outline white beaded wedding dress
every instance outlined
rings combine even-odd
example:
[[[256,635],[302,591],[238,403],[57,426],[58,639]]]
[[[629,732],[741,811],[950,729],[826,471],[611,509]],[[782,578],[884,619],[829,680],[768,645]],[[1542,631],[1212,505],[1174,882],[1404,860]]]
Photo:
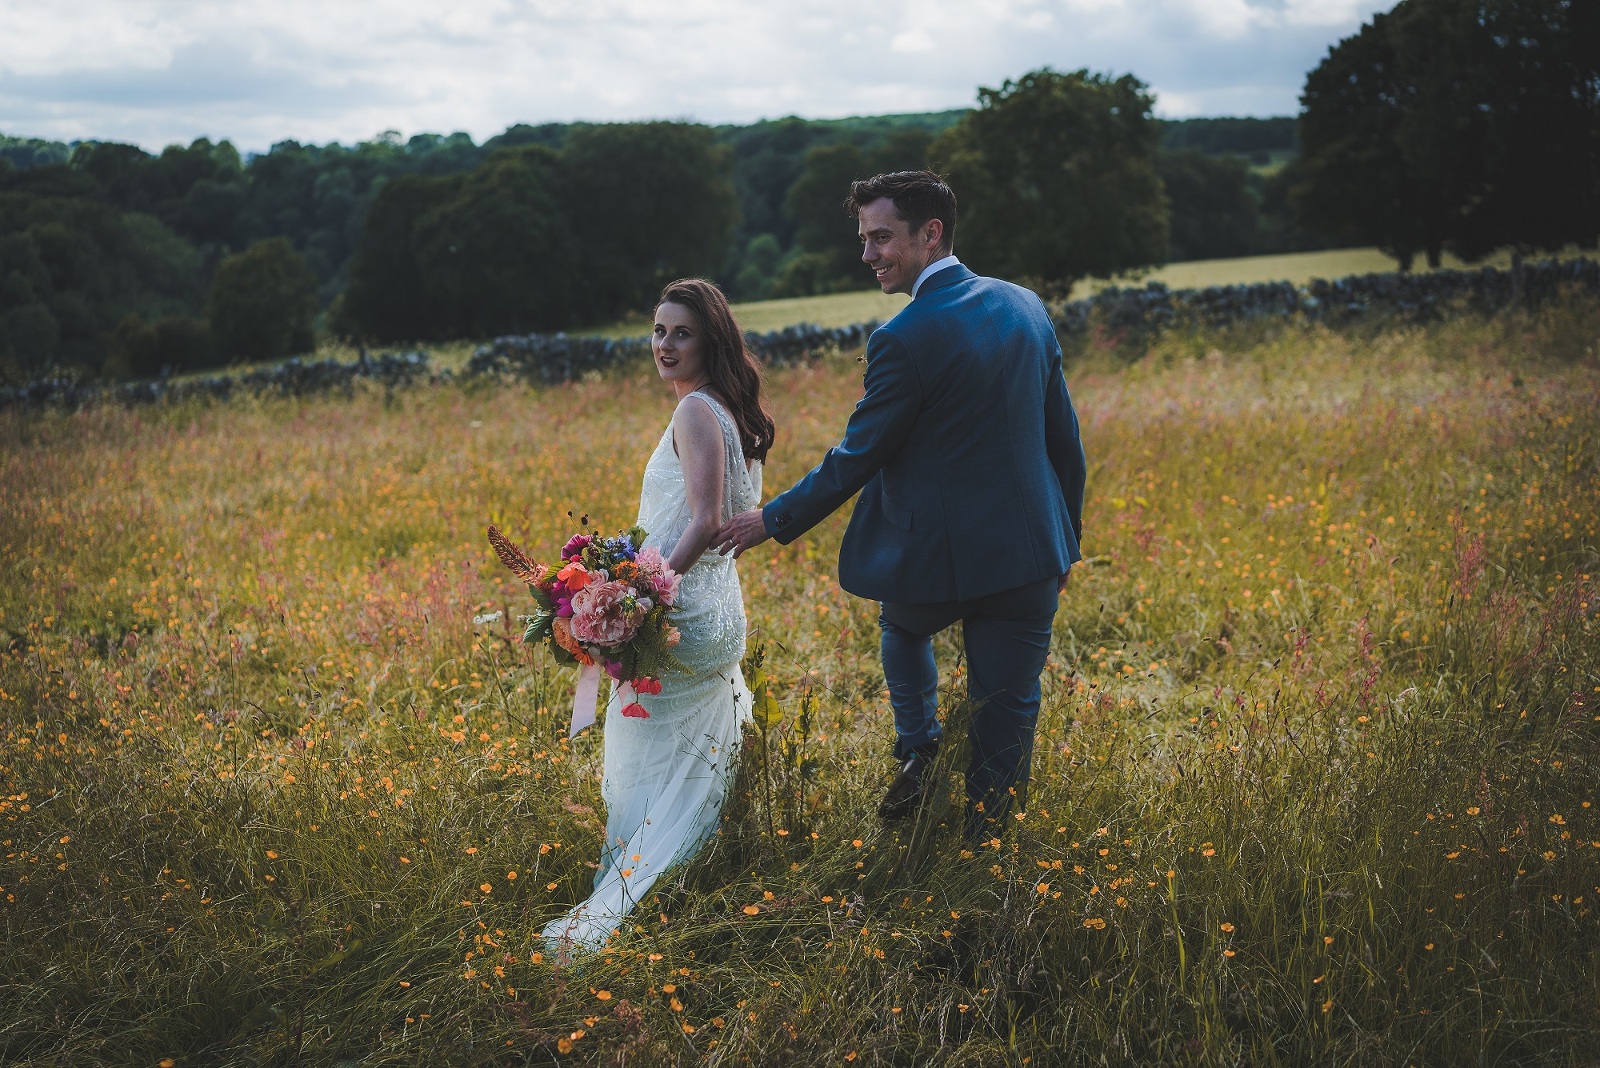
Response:
[[[745,651],[746,623],[735,560],[708,551],[682,577],[677,610],[671,618],[683,637],[674,652],[691,673],[666,673],[660,694],[639,697],[650,718],[625,718],[614,692],[605,714],[602,794],[607,810],[606,836],[592,895],[544,929],[545,938],[581,951],[602,946],[665,870],[691,857],[716,829],[740,744],[742,724],[750,720],[752,701],[739,667]],[[670,422],[644,472],[638,522],[648,533],[647,542],[668,557],[692,519]],[[686,397],[709,405],[722,427],[726,462],[721,522],[759,504],[761,469],[759,461],[747,469],[737,425],[718,401],[697,390]]]

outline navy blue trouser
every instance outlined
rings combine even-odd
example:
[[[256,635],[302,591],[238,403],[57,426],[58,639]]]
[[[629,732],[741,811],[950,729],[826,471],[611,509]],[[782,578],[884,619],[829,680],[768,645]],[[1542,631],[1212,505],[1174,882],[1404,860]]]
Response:
[[[966,775],[968,806],[966,832],[975,837],[1006,815],[1013,798],[1025,795],[1041,692],[1039,678],[1047,658],[1058,597],[1058,579],[1052,578],[968,601],[915,604],[881,604],[881,657],[895,719],[897,759],[904,759],[912,750],[938,740],[943,732],[937,717],[938,675],[932,649],[932,636],[959,620],[962,624],[968,676],[968,698],[974,707],[969,732],[972,753]]]

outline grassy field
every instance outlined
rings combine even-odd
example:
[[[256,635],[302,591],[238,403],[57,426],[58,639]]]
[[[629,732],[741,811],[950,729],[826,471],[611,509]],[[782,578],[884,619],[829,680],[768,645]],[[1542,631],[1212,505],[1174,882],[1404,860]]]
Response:
[[[671,407],[649,370],[547,390],[452,386],[324,399],[0,415],[0,1002],[0,1062],[17,1065],[674,1065],[1591,1064],[1599,1061],[1600,603],[1599,307],[1577,299],[1536,316],[1344,335],[1318,330],[1167,338],[1135,364],[1091,353],[1068,370],[1091,462],[1084,548],[1058,613],[1029,801],[1006,837],[969,852],[950,834],[947,797],[916,825],[884,829],[871,814],[892,770],[873,607],[841,592],[834,568],[843,514],[789,548],[762,547],[741,562],[749,616],[784,716],[749,739],[735,800],[709,853],[664,881],[603,956],[556,968],[536,932],[585,892],[598,850],[600,737],[563,738],[572,675],[511,642],[506,622],[528,602],[483,541],[489,521],[549,557],[582,511],[611,527],[632,521],[642,465]],[[768,492],[788,486],[836,439],[860,387],[859,366],[845,358],[770,377],[779,433]],[[952,708],[962,689],[953,643],[940,640]]]
[[[1300,284],[1316,279],[1334,279],[1355,275],[1396,271],[1396,261],[1375,248],[1351,248],[1166,264],[1151,271],[1109,280],[1088,279],[1074,290],[1073,296],[1080,299],[1111,285],[1137,286],[1159,281],[1173,289],[1283,281]],[[1479,264],[1469,264],[1446,254],[1441,263],[1441,269],[1469,269],[1487,265],[1504,266],[1509,265],[1509,255],[1493,257]],[[1429,269],[1420,259],[1413,269],[1421,274]]]

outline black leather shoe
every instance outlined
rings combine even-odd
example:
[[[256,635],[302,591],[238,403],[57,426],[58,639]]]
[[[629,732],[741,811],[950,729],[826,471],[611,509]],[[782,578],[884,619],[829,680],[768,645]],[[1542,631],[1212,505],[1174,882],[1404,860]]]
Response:
[[[878,811],[880,818],[889,821],[904,819],[914,814],[926,796],[930,783],[929,772],[939,749],[938,742],[915,748],[903,761],[900,769],[881,803]]]

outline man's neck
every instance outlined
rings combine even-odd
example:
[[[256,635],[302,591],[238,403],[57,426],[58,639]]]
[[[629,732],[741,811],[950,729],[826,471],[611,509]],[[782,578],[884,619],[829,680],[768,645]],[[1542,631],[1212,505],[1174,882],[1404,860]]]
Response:
[[[923,268],[913,286],[911,292],[912,299],[915,299],[921,287],[928,278],[947,267],[960,263],[952,251],[936,258]]]

